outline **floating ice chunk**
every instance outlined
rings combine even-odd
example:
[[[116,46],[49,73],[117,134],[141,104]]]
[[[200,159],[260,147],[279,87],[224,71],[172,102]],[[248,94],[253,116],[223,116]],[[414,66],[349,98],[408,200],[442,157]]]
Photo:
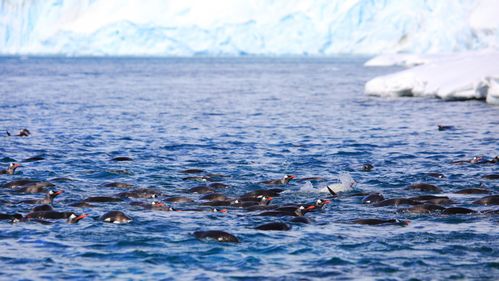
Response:
[[[498,104],[497,100],[499,96],[498,84],[499,78],[499,52],[489,51],[482,52],[472,52],[441,56],[426,56],[426,64],[392,74],[377,77],[367,82],[365,86],[365,91],[367,95],[386,96],[390,97],[397,96],[432,96],[448,100],[465,99],[486,99],[487,103]],[[397,63],[396,56],[391,56],[392,63]],[[404,56],[401,56],[400,61],[404,61]]]

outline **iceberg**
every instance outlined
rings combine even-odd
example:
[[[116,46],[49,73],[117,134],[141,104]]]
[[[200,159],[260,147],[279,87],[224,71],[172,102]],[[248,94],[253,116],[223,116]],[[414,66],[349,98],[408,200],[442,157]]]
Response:
[[[20,0],[0,0],[0,55],[54,55],[77,56],[230,56],[256,55],[275,56],[291,55],[326,56],[340,54],[353,54],[374,55],[382,53],[417,53],[432,54],[446,52],[450,53],[488,48],[497,49],[499,40],[498,0],[482,0],[429,1],[423,0],[349,0],[341,1],[319,0],[208,0],[46,0],[42,1]]]
[[[479,52],[467,52],[449,55],[436,56],[396,55],[383,55],[374,58],[367,62],[366,66],[381,65],[408,65],[408,61],[421,63],[418,66],[391,74],[377,77],[367,82],[365,86],[365,93],[370,95],[390,97],[399,96],[427,96],[440,98],[446,100],[479,99],[485,99],[487,103],[499,105],[499,51],[481,51]]]

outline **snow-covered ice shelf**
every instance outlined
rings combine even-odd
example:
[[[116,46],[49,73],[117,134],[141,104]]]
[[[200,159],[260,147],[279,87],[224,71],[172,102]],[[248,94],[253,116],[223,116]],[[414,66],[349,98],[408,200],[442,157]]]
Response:
[[[377,77],[367,82],[365,86],[365,91],[367,95],[386,96],[390,97],[397,96],[432,96],[447,100],[470,99],[485,99],[487,103],[499,105],[499,51],[482,51],[480,52],[468,52],[449,55],[436,56],[396,55],[387,55],[376,57],[366,63],[367,66],[406,65],[422,64],[412,68],[391,74]]]

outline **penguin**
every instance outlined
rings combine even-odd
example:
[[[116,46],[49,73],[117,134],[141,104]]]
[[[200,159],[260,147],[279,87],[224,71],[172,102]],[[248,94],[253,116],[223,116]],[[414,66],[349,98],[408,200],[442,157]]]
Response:
[[[207,231],[198,231],[194,232],[194,236],[198,239],[200,240],[207,239],[213,239],[219,242],[221,242],[240,243],[240,240],[235,236],[229,233],[223,231],[215,230],[211,230]]]
[[[284,178],[278,179],[276,179],[268,180],[260,182],[261,184],[270,185],[286,185],[292,180],[296,178],[296,176],[292,175],[286,175],[282,177]]]
[[[291,229],[291,226],[285,223],[279,222],[274,222],[272,223],[267,223],[256,227],[254,228],[258,230],[271,231],[287,231]]]
[[[117,224],[121,224],[128,223],[132,221],[132,219],[120,211],[109,211],[100,217],[100,220],[104,222]]]
[[[0,174],[5,174],[14,175],[16,169],[20,167],[22,167],[22,165],[17,163],[10,163],[9,167],[8,168],[4,170],[0,170]]]

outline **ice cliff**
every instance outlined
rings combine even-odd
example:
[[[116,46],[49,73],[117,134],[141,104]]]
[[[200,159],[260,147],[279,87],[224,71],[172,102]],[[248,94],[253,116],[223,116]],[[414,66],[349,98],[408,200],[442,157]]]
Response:
[[[175,1],[141,0],[0,0],[0,55],[84,55],[181,56],[204,55],[316,55],[397,53],[395,52],[428,53],[455,52],[499,47],[499,18],[495,14],[498,0],[478,0],[429,1],[421,0],[347,0],[343,1],[319,0],[187,0]]]

